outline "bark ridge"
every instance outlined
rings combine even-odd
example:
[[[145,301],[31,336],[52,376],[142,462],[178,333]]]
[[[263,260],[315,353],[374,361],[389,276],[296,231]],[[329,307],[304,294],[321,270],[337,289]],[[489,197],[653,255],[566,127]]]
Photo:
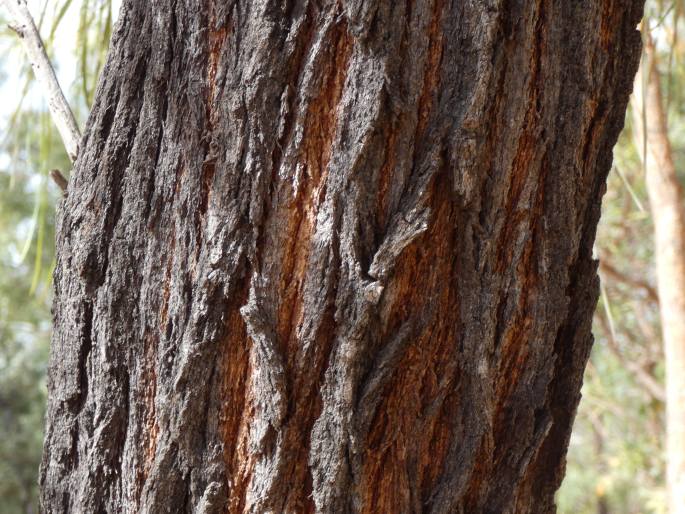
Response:
[[[494,0],[474,1],[251,0],[125,0],[66,197],[59,211],[54,332],[50,365],[47,433],[41,474],[42,504],[46,512],[463,513],[552,512],[591,341],[590,322],[599,291],[592,249],[607,174],[640,54],[641,1]]]

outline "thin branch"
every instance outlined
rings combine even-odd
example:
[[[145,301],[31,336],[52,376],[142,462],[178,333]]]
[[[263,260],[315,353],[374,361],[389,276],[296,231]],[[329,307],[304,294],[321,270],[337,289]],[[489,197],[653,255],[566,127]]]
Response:
[[[652,321],[647,318],[644,308],[635,298],[632,302],[632,310],[638,327],[644,338],[648,343],[647,347],[650,353],[652,360],[663,360],[664,357],[662,339],[660,334],[656,331]]]
[[[81,136],[73,114],[67,102],[48,57],[39,32],[24,0],[1,0],[8,10],[13,20],[9,27],[19,35],[37,80],[43,89],[48,101],[48,105],[54,122],[58,129],[70,160],[74,162],[78,154],[78,149]]]
[[[601,326],[607,337],[608,348],[611,352],[625,368],[631,372],[638,382],[642,384],[650,396],[654,399],[664,403],[666,400],[666,395],[664,387],[644,368],[638,363],[630,360],[622,353],[614,336],[613,330],[610,326],[610,322],[606,317],[599,315],[598,318]]]
[[[626,188],[635,204],[638,208],[641,213],[647,213],[642,203],[629,182],[626,177],[621,170],[621,168],[614,163],[614,168],[621,179]]]
[[[62,191],[62,192],[66,194],[67,187],[68,183],[67,179],[64,176],[58,169],[53,169],[48,173],[51,178],[58,186]]]
[[[600,272],[604,274],[607,278],[611,278],[620,282],[628,286],[640,289],[646,293],[648,299],[657,304],[659,303],[659,298],[657,292],[654,287],[644,280],[639,279],[620,271],[611,264],[606,254],[600,254]]]
[[[616,338],[616,334],[614,322],[610,304],[608,296],[606,289],[604,280],[600,280],[600,287],[602,302],[607,320],[611,338],[612,340]]]

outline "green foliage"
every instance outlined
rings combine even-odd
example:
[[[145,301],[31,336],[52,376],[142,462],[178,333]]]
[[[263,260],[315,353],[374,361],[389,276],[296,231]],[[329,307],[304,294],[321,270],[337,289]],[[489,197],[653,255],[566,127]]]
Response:
[[[80,10],[78,37],[80,82],[83,97],[88,105],[92,104],[95,89],[100,72],[103,66],[112,30],[112,6],[110,0],[82,0]]]
[[[0,341],[0,423],[3,429],[3,436],[0,440],[0,511],[5,513],[22,512],[37,512],[37,470],[42,447],[44,406],[46,399],[44,379],[45,373],[44,364],[47,358],[47,327],[39,327],[24,321],[27,326],[23,327],[23,332],[31,332],[26,341],[20,342],[15,339],[10,339],[4,329]],[[36,306],[36,312],[40,312],[43,306]]]
[[[0,423],[3,435],[0,441],[0,512],[36,512],[36,477],[42,444],[44,407],[46,398],[45,373],[49,345],[50,323],[50,277],[54,262],[54,208],[56,193],[54,186],[48,183],[43,168],[45,162],[64,167],[69,162],[45,112],[24,112],[15,126],[15,136],[24,143],[20,148],[13,147],[11,166],[0,168],[0,285]]]
[[[54,215],[56,202],[61,194],[48,177],[47,172],[54,167],[68,173],[70,164],[29,66],[25,62],[15,34],[6,28],[6,20],[0,18],[0,70],[0,87],[10,85],[13,90],[10,107],[0,111],[7,113],[6,128],[0,134],[0,434],[0,514],[37,512],[37,475],[42,449],[46,395],[45,379],[51,328],[51,277],[54,266]],[[59,1],[53,2],[41,0],[38,18],[48,51],[57,67],[63,62],[73,61],[81,75],[72,87],[71,101],[77,117],[84,121],[103,63],[112,25],[112,8],[110,0]],[[71,23],[75,17],[79,20],[75,43],[79,56],[62,54],[55,58],[55,40],[65,45],[64,34],[60,33],[62,25]],[[18,70],[15,62],[23,63]]]

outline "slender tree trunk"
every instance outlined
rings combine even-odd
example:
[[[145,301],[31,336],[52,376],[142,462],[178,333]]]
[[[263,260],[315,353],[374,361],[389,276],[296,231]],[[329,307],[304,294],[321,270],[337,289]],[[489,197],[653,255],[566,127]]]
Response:
[[[632,104],[633,108],[636,145],[641,153],[645,167],[647,188],[654,225],[655,239],[656,269],[666,368],[666,454],[669,497],[669,514],[685,514],[685,207],[682,187],[677,178],[668,132],[668,126],[663,104],[656,56],[652,42],[648,39],[645,66],[636,77],[636,89]]]
[[[125,0],[67,196],[59,211],[54,334],[50,367],[47,433],[41,474],[42,504],[46,512],[464,513],[552,512],[591,341],[590,326],[599,288],[592,248],[613,147],[621,127],[640,52],[639,22],[643,1],[346,1],[267,0],[218,2]]]

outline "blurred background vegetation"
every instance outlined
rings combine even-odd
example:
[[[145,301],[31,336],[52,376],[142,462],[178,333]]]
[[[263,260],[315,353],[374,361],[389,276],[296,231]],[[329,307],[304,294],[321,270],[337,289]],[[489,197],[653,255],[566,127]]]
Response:
[[[558,496],[559,511],[565,514],[666,513],[664,438],[664,364],[654,266],[653,228],[642,166],[628,113],[626,128],[615,151],[615,165],[610,175],[595,250],[601,261],[602,292],[594,323],[596,343],[586,373],[582,399],[571,440],[566,478]],[[54,210],[60,194],[46,176],[49,169],[69,170],[69,162],[14,33],[8,30],[4,12],[0,11],[0,116],[0,220],[0,514],[38,512],[36,479],[42,446],[44,409],[46,400],[45,377],[50,331],[51,274],[54,264]],[[29,3],[81,128],[93,97],[118,8],[118,0],[36,0]],[[668,131],[677,170],[685,170],[685,40],[683,30],[685,0],[648,0],[644,27],[655,41],[668,120]]]
[[[42,448],[46,387],[45,378],[51,326],[51,277],[54,264],[54,211],[61,192],[47,177],[48,170],[56,168],[68,173],[69,161],[58,133],[53,124],[40,90],[34,83],[33,75],[15,33],[7,27],[7,13],[0,9],[0,153],[0,514],[37,513],[37,474]],[[80,125],[84,124],[110,37],[116,3],[109,0],[40,0],[28,1],[58,75]]]

